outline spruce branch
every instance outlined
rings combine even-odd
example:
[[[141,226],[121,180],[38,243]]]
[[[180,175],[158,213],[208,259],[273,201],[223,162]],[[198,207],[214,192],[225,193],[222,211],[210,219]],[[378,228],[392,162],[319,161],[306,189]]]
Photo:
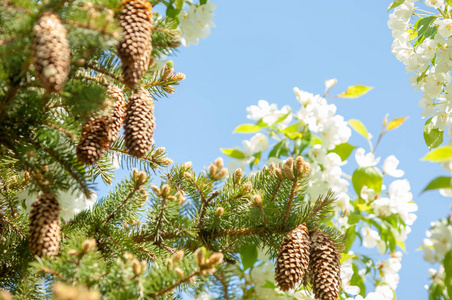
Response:
[[[90,69],[94,71],[105,75],[111,78],[120,83],[125,84],[121,77],[118,76],[106,70],[91,63],[87,63],[86,68]]]
[[[122,210],[124,207],[141,188],[141,187],[144,183],[144,181],[139,179],[138,178],[135,182],[135,183],[132,190],[130,191],[126,197],[121,203],[114,211],[110,213],[104,221],[104,224],[107,224],[114,218],[118,211]],[[144,174],[144,172],[141,172],[139,173]],[[136,176],[141,176],[139,175],[138,175]]]
[[[224,292],[224,296],[226,300],[228,300],[230,299],[228,293],[228,284],[225,280],[224,275],[224,273],[222,269],[220,272],[219,270],[220,275],[218,275],[215,273],[213,274],[214,278],[218,280],[221,284]]]
[[[201,274],[201,272],[199,271],[194,271],[184,278],[179,280],[179,281],[161,290],[151,294],[149,296],[153,298],[158,298],[156,297],[161,296],[173,290],[177,287],[183,284],[190,282],[192,278]]]
[[[113,38],[115,38],[116,37],[114,33],[112,33],[108,32],[106,28],[99,28],[99,27],[88,24],[78,22],[74,20],[64,20],[63,23],[68,25],[75,26],[81,28],[92,30],[97,32],[104,36],[109,36]]]
[[[291,211],[294,198],[296,192],[299,184],[297,179],[294,179],[293,182],[288,201],[286,205],[286,208],[282,222],[282,226],[284,229],[287,220],[289,216]]]
[[[51,269],[47,267],[43,267],[43,268],[37,270],[37,272],[43,273],[47,273],[58,276],[59,277],[65,281],[69,280],[62,274],[55,270]]]
[[[0,210],[0,225],[4,222],[8,223],[9,226],[17,233],[22,237],[26,237],[25,233],[18,227],[17,226],[14,222],[10,221],[7,216],[3,213],[1,209]]]

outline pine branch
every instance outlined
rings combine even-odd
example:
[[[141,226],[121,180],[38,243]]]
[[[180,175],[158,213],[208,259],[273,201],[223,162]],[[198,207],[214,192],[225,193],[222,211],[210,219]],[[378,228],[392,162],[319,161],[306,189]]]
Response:
[[[26,237],[25,233],[19,228],[18,228],[16,224],[8,219],[8,217],[4,215],[1,209],[0,210],[0,225],[3,221],[4,222],[8,223],[9,226],[14,229],[14,231],[18,233],[21,237]]]
[[[141,187],[141,185],[136,184],[132,190],[131,190],[127,196],[115,210],[105,219],[104,224],[108,224],[118,211],[122,210],[125,205],[126,205],[128,201],[130,201],[136,192],[138,192]]]
[[[113,38],[115,37],[113,33],[108,32],[106,28],[98,28],[98,27],[87,24],[82,23],[72,20],[64,20],[64,22],[62,23],[69,25],[78,27],[95,31],[103,35],[109,36]]]
[[[222,270],[220,271],[221,277],[219,276],[215,273],[213,275],[222,285],[224,292],[224,296],[226,300],[228,300],[230,299],[228,293],[228,285],[224,278],[224,273]]]
[[[286,208],[282,223],[282,227],[284,227],[291,211],[294,198],[298,185],[298,181],[296,178],[293,180],[293,184],[290,192],[289,199],[286,205]]]
[[[38,270],[38,272],[47,273],[51,273],[49,274],[55,275],[59,277],[65,281],[69,280],[62,274],[55,270],[45,267],[42,268]]]
[[[185,283],[186,283],[190,282],[191,278],[192,278],[201,274],[201,272],[200,271],[197,271],[193,272],[184,278],[180,280],[174,284],[167,287],[161,290],[151,294],[149,296],[153,298],[158,298],[156,297],[161,296],[181,285]]]

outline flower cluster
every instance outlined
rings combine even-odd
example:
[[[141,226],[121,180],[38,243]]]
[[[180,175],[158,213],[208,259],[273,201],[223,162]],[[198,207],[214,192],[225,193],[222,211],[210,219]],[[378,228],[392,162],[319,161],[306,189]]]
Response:
[[[423,243],[422,248],[424,252],[424,259],[432,264],[440,262],[444,259],[446,253],[452,250],[452,225],[450,220],[446,218],[431,223],[431,229],[426,232],[426,238]]]
[[[423,96],[418,105],[424,109],[422,117],[431,117],[431,127],[444,131],[448,128],[448,136],[452,135],[451,123],[452,101],[451,95],[452,85],[450,85],[452,64],[451,56],[452,52],[452,39],[449,39],[452,34],[452,20],[448,14],[444,1],[425,0],[425,5],[440,10],[442,14],[435,15],[434,13],[423,15],[423,11],[414,6],[415,0],[407,0],[395,8],[393,13],[389,17],[388,25],[392,32],[394,40],[392,47],[392,52],[398,60],[404,63],[407,71],[416,73],[410,79],[412,85],[423,92]],[[409,23],[415,16],[419,17],[415,25]]]
[[[187,11],[181,10],[179,17],[180,23],[179,27],[182,35],[181,42],[185,47],[189,47],[189,43],[196,45],[200,38],[205,38],[210,35],[210,28],[215,25],[212,20],[214,14],[213,12],[216,8],[215,4],[208,1],[200,6],[191,4]]]

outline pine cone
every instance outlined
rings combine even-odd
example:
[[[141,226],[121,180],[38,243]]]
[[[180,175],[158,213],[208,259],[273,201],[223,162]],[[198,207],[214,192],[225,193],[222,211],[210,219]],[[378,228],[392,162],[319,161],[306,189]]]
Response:
[[[304,223],[303,223],[289,233],[283,240],[277,259],[275,273],[275,279],[280,289],[284,291],[295,288],[295,285],[302,281],[309,265],[309,258],[311,241],[310,240],[308,231]]]
[[[340,274],[340,260],[341,256],[335,246],[330,236],[319,230],[316,230],[311,236],[311,246],[310,269],[310,279],[313,291],[317,299],[322,300],[338,300],[341,283]]]
[[[141,58],[134,62],[129,64],[125,64],[123,63],[121,67],[123,72],[123,78],[124,82],[127,86],[132,87],[138,85],[141,79],[144,74],[148,69],[150,61],[150,52],[145,52]]]
[[[114,103],[112,107],[106,108],[112,110],[108,112],[99,112],[88,120],[83,126],[81,137],[76,150],[78,160],[86,165],[91,165],[98,161],[104,154],[117,137],[124,120],[125,112],[125,102],[123,94],[121,90],[114,86],[110,86],[107,91],[107,95]]]
[[[29,244],[32,253],[40,257],[44,256],[53,257],[57,255],[59,250],[60,237],[59,214],[60,209],[58,201],[52,193],[45,193],[39,197],[31,206],[29,229]]]
[[[138,84],[141,78],[148,68],[150,57],[152,50],[151,30],[153,22],[151,10],[152,6],[146,0],[127,0],[122,3],[122,9],[119,18],[119,23],[123,31],[123,38],[118,45],[118,56],[121,57],[124,80],[127,85],[132,87]]]
[[[139,92],[133,94],[129,99],[125,121],[125,145],[128,150],[130,155],[137,157],[143,157],[150,149],[153,142],[152,138],[155,125],[153,111],[154,104],[148,92],[141,89]]]
[[[38,20],[34,26],[33,51],[33,59],[36,72],[43,88],[50,92],[60,92],[65,84],[70,68],[70,55],[69,44],[66,37],[66,30],[59,18],[55,13],[49,12],[45,12]]]

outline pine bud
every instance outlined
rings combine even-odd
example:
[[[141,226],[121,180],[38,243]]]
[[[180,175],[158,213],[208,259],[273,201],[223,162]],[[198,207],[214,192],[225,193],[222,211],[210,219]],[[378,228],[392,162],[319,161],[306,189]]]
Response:
[[[222,168],[218,174],[217,173],[217,178],[220,179],[226,176],[228,172],[229,171],[225,168]]]
[[[184,251],[180,250],[179,250],[173,254],[172,259],[173,263],[175,264],[179,262],[179,261],[183,259],[184,255]]]
[[[247,182],[243,185],[242,191],[247,194],[248,193],[250,193],[252,191],[253,187],[252,183],[249,181]]]
[[[183,168],[186,169],[188,169],[192,167],[192,162],[191,161],[187,161],[189,162],[186,162],[183,164]]]
[[[216,165],[214,164],[210,164],[208,169],[210,176],[211,177],[215,177],[215,173],[216,174],[218,170]]]
[[[205,265],[205,248],[203,247],[199,248],[194,252],[194,254],[196,257],[198,266],[202,266]]]
[[[222,207],[218,207],[216,210],[216,215],[219,219],[223,214],[224,212],[224,208]]]
[[[262,204],[262,199],[261,195],[257,194],[252,197],[253,201],[253,203],[256,207],[260,207]]]
[[[161,196],[162,192],[161,192],[160,188],[155,185],[151,185],[152,190],[153,189],[157,196]]]
[[[129,253],[125,252],[127,253],[124,253],[124,258],[128,261],[132,261],[133,257],[133,254]]]
[[[214,163],[217,167],[219,169],[221,169],[223,166],[224,165],[223,161],[224,160],[220,157],[216,159]]]
[[[286,178],[287,178],[290,180],[295,180],[295,177],[293,171],[293,158],[291,157],[289,157],[285,163],[283,167],[283,171]]]
[[[280,168],[275,168],[275,173],[278,178],[278,179],[282,180],[283,178],[282,172]]]
[[[158,156],[162,154],[163,154],[166,149],[165,147],[160,147],[156,149],[153,156]]]
[[[310,173],[310,164],[304,160],[301,156],[298,156],[296,159],[295,163],[298,175],[304,177],[308,176]]]
[[[214,253],[213,253],[206,262],[207,267],[208,266],[212,266],[213,267],[218,265],[222,263],[224,258],[224,255],[222,253],[218,252]]]
[[[134,273],[134,274],[138,276],[139,275],[142,273],[142,268],[141,264],[137,259],[133,259],[132,264],[132,269]]]
[[[167,184],[165,184],[164,186],[163,184],[161,196],[166,198],[170,193],[171,189],[169,185]]]
[[[143,171],[141,172],[139,172],[138,175],[137,183],[139,186],[143,185],[146,181],[147,180],[147,176],[145,172]]]
[[[169,158],[165,158],[161,160],[161,164],[164,165],[168,165],[173,164],[173,160]]]
[[[187,172],[185,172],[184,175],[185,178],[191,180],[193,179],[193,177],[191,173]]]
[[[174,270],[177,275],[182,279],[186,278],[185,277],[184,272],[181,268],[177,267],[176,266],[175,270]]]
[[[82,251],[86,254],[90,253],[96,246],[97,244],[95,239],[86,239],[82,244]]]
[[[234,183],[237,184],[239,183],[243,175],[243,172],[241,168],[237,169],[234,173]]]

